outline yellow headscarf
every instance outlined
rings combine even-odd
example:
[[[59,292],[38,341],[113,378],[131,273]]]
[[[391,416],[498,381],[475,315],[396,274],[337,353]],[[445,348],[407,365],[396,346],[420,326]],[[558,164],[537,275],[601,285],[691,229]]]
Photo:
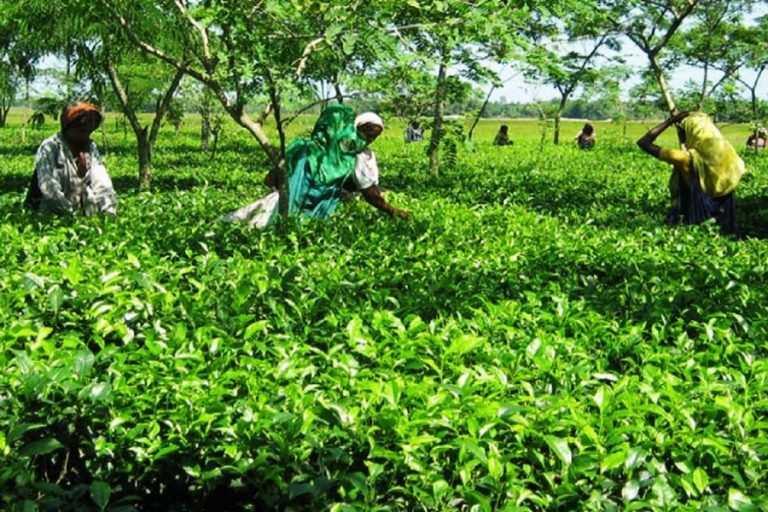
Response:
[[[733,147],[724,137],[706,114],[699,112],[693,112],[681,122],[686,138],[685,144],[692,157],[692,167],[697,173],[703,188],[710,197],[720,197],[730,193],[735,189],[745,169],[744,163]]]

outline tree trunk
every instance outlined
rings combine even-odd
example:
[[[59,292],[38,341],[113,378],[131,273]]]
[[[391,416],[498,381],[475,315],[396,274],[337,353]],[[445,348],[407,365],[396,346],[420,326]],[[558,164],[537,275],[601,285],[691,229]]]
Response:
[[[336,98],[339,103],[342,104],[344,103],[344,96],[340,86],[338,82],[334,82],[333,86],[334,88]]]
[[[446,66],[444,61],[441,61],[438,71],[435,105],[434,106],[433,125],[428,152],[430,163],[430,174],[435,177],[439,175],[439,148],[443,133],[443,116],[445,97]]]
[[[561,117],[566,105],[570,95],[570,91],[561,95],[561,99],[555,116],[554,123],[554,136],[553,141],[555,145],[559,145],[560,139]]]
[[[472,139],[473,132],[479,122],[480,119],[484,113],[488,103],[492,94],[495,89],[495,86],[492,86],[487,95],[468,133],[467,137],[470,142]]]
[[[151,153],[152,149],[147,127],[142,127],[135,112],[130,106],[129,99],[115,68],[110,61],[105,61],[104,65],[115,93],[121,105],[124,115],[130,124],[136,138],[139,161],[139,190],[148,189],[151,178]]]
[[[279,166],[283,165],[281,156],[271,144],[264,130],[262,123],[255,121],[241,108],[237,106],[233,106],[226,97],[222,88],[221,94],[225,96],[225,100],[220,100],[229,115],[237,124],[245,129],[254,137],[266,154],[272,166]]]
[[[564,111],[567,103],[570,97],[570,95],[573,91],[573,87],[569,87],[561,89],[561,97],[555,117],[554,122],[554,137],[553,141],[555,145],[559,145],[560,139],[561,118]]]
[[[757,68],[757,73],[753,82],[749,83],[737,76],[737,80],[743,84],[750,92],[750,101],[752,120],[755,125],[755,137],[757,137],[758,119],[758,100],[756,92],[763,72],[768,68],[768,64]],[[758,145],[756,143],[754,150],[756,154],[758,151]]]
[[[72,101],[72,83],[71,76],[72,54],[72,50],[71,45],[68,45],[66,52],[65,82],[66,92],[66,98],[67,102]]]
[[[152,173],[152,151],[158,135],[161,122],[167,110],[171,100],[182,79],[184,71],[178,70],[161,100],[157,102],[155,115],[150,129],[141,126],[136,113],[130,106],[129,99],[115,67],[108,59],[104,65],[115,93],[129,122],[137,140],[139,163],[139,190],[149,189]]]
[[[546,142],[547,132],[546,128],[547,126],[547,118],[546,111],[540,106],[538,102],[534,101],[533,105],[537,110],[539,114],[539,118],[542,129],[540,139],[540,147],[543,148]]]
[[[662,95],[667,107],[669,114],[673,115],[677,113],[677,107],[672,97],[671,90],[667,82],[662,69],[661,68],[655,55],[648,55],[651,69],[659,84]]]
[[[271,79],[271,74],[269,74],[270,80],[270,86],[269,90],[272,107],[272,112],[279,138],[279,149],[280,159],[275,169],[277,173],[279,188],[278,212],[282,221],[287,221],[290,213],[290,191],[285,164],[286,137],[281,114],[281,101],[280,96]]]
[[[167,113],[174,95],[179,86],[184,75],[184,70],[177,70],[171,82],[162,97],[157,103],[156,110],[149,135],[150,151],[156,142],[158,136],[162,121]]]
[[[221,126],[219,125],[216,127],[211,129],[212,133],[213,142],[211,148],[211,158],[215,158],[217,150],[219,137]]]
[[[25,98],[24,102],[25,112],[27,115],[27,119],[22,123],[21,132],[21,143],[24,144],[26,143],[26,125],[29,120],[30,104],[30,79],[25,77]]]
[[[750,97],[752,113],[752,118],[755,126],[754,131],[755,140],[754,151],[755,154],[758,154],[759,150],[758,139],[758,105],[756,91],[756,86],[751,88],[750,89]]]
[[[200,148],[202,152],[206,152],[208,150],[211,133],[210,110],[207,108],[200,108],[201,120],[201,129]]]
[[[145,126],[137,136],[139,163],[139,190],[145,190],[149,189],[152,175],[152,146],[149,141],[147,135],[147,129]]]
[[[106,108],[102,108],[102,113],[104,121],[101,123],[100,127],[102,138],[101,150],[100,151],[102,155],[106,155],[109,151],[107,134],[106,127]]]
[[[706,63],[703,68],[703,75],[702,84],[700,92],[699,99],[697,103],[697,110],[703,110],[704,104],[707,97],[707,87],[709,67]]]
[[[7,119],[10,109],[12,105],[15,94],[11,93],[3,96],[0,102],[0,128],[5,127],[7,123]]]
[[[11,107],[6,107],[6,103],[4,98],[2,104],[0,108],[0,128],[4,128],[6,126],[7,118],[10,108]]]

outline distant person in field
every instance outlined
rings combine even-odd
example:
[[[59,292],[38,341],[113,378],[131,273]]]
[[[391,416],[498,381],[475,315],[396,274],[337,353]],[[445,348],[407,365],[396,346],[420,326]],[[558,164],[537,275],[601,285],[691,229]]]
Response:
[[[60,132],[43,141],[37,151],[34,170],[25,201],[25,206],[39,211],[55,213],[80,213],[86,215],[101,213],[114,215],[116,211],[116,196],[109,176],[95,144],[90,138],[91,133],[101,124],[103,117],[97,106],[90,103],[75,103],[65,107],[60,117]]]
[[[378,189],[378,170],[374,154],[366,148],[383,131],[383,123],[377,114],[371,113],[362,114],[356,117],[351,109],[343,105],[331,105],[322,112],[316,123],[310,137],[297,139],[286,149],[286,172],[289,182],[290,196],[289,213],[303,216],[324,218],[332,214],[338,206],[340,200],[345,193],[343,183],[352,178],[366,200],[378,208],[394,216],[407,217],[407,213],[392,207],[381,196]],[[277,173],[272,169],[265,179],[264,184],[273,189],[271,193],[259,200],[226,216],[225,220],[246,222],[253,227],[262,228],[275,222],[278,216],[279,184]]]
[[[745,170],[744,163],[707,115],[699,112],[682,112],[671,117],[652,129],[636,142],[639,147],[653,156],[672,165],[673,169],[669,184],[672,206],[667,218],[667,224],[697,224],[714,217],[725,233],[735,233],[734,191]],[[657,146],[653,141],[671,125],[677,125],[679,141],[684,144],[683,149],[668,149]]]
[[[408,143],[419,142],[423,140],[423,131],[418,121],[414,120],[409,123],[409,124],[406,130],[405,138],[405,142]]]
[[[750,134],[746,142],[747,147],[755,149],[764,149],[766,146],[766,141],[768,138],[768,132],[764,127],[759,127],[756,131]]]
[[[594,147],[596,140],[596,132],[594,126],[587,121],[581,130],[574,139],[577,145],[581,149],[591,149]]]
[[[511,145],[515,142],[509,138],[508,125],[501,125],[495,137],[493,144],[498,146]]]

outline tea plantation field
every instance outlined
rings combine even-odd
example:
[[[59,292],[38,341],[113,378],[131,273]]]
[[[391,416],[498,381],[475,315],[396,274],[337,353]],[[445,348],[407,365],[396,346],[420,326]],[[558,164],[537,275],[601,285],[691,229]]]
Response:
[[[640,152],[632,141],[651,125],[631,125],[625,137],[620,126],[598,123],[598,147],[585,153],[568,144],[541,146],[538,122],[510,122],[515,146],[496,148],[490,144],[499,122],[483,122],[471,146],[460,146],[455,165],[430,179],[423,145],[403,145],[401,125],[389,130],[374,144],[389,202],[412,213],[408,221],[388,218],[358,199],[344,203],[332,220],[296,224],[285,234],[219,223],[216,218],[262,196],[266,163],[256,144],[234,126],[227,128],[215,156],[198,152],[194,119],[179,134],[164,130],[156,148],[153,191],[137,193],[135,148],[112,119],[107,124],[106,162],[118,190],[118,218],[52,218],[20,209],[38,143],[57,128],[21,133],[17,125],[0,130],[0,505],[1,511],[390,510],[627,510],[748,511],[768,508],[768,155],[744,155],[749,169],[737,193],[738,238],[721,237],[714,226],[665,228],[667,166]],[[724,131],[741,149],[748,128],[730,125]],[[563,128],[568,143],[579,127],[574,121]],[[300,134],[312,120],[291,129]]]

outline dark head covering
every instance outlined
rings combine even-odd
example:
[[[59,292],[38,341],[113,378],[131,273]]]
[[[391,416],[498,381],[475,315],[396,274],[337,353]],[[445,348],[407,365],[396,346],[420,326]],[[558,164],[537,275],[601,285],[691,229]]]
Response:
[[[77,102],[79,103],[68,104],[63,110],[60,117],[61,130],[63,132],[75,121],[85,115],[90,113],[95,114],[97,121],[97,128],[103,120],[103,116],[97,106],[91,103],[85,102]]]

